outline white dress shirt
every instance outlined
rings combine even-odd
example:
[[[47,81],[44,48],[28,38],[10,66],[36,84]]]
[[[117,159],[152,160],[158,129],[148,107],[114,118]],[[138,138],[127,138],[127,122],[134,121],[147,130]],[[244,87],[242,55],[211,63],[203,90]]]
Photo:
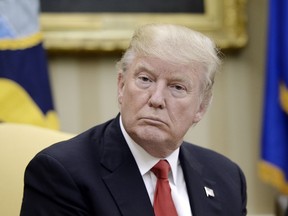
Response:
[[[180,162],[178,158],[179,154],[179,148],[175,150],[172,154],[165,158],[157,158],[152,156],[145,151],[140,145],[136,144],[128,134],[125,129],[122,123],[121,116],[120,119],[120,124],[121,130],[130,149],[135,159],[143,179],[152,204],[153,206],[154,194],[157,182],[157,178],[151,170],[151,169],[160,159],[164,159],[168,161],[171,167],[171,171],[168,177],[173,201],[178,214],[178,216],[192,216],[186,185],[184,178],[183,171],[181,167]]]

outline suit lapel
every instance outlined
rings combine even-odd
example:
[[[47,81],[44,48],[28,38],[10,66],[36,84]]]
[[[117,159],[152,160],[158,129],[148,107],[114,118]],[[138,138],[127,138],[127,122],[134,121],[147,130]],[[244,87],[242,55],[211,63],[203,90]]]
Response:
[[[221,204],[219,198],[219,194],[217,190],[216,183],[213,181],[208,179],[203,176],[203,171],[205,168],[199,163],[195,157],[196,156],[186,149],[185,145],[182,145],[180,149],[180,160],[181,166],[183,170],[185,180],[190,201],[190,204],[193,216],[197,216],[208,215],[210,216],[215,215],[221,215]],[[207,196],[205,189],[205,187],[212,190],[215,196]],[[190,145],[192,144],[187,144]]]
[[[117,117],[116,120],[112,123],[111,128],[107,129],[108,135],[104,137],[104,149],[101,161],[102,164],[105,168],[105,173],[102,178],[115,200],[123,216],[154,216],[153,208],[150,201],[147,191],[140,172],[135,161],[131,152],[121,132],[119,125],[119,120]]]
[[[114,198],[120,210],[124,216],[152,216],[154,215],[152,206],[149,198],[143,181],[141,175],[135,172],[134,168],[134,164],[128,163],[124,164],[111,174],[107,176],[102,177]]]

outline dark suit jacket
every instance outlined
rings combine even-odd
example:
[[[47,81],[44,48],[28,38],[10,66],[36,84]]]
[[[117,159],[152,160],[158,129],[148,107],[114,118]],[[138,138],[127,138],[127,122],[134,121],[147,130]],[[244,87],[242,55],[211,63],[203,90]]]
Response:
[[[140,172],[120,129],[119,117],[89,130],[69,140],[51,146],[37,154],[27,167],[25,174],[25,183],[24,194],[21,212],[21,216],[42,216],[46,215],[55,216],[75,215],[104,216],[154,216],[153,209]],[[246,215],[246,185],[244,176],[237,165],[221,155],[206,149],[184,142],[180,149],[180,162],[183,169],[193,216],[237,216]],[[206,186],[214,191],[215,197],[207,197],[204,187]]]

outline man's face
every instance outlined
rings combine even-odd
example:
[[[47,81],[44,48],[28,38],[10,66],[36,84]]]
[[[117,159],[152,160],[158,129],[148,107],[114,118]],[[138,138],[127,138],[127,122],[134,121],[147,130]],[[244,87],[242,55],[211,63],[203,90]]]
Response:
[[[118,82],[118,98],[123,124],[127,132],[133,140],[145,149],[150,154],[157,157],[164,157],[168,155],[178,147],[182,142],[182,140],[187,131],[192,125],[200,120],[205,111],[201,106],[200,87],[200,81],[197,73],[187,66],[174,65],[157,58],[145,57],[140,58],[136,58],[124,75],[119,73]]]

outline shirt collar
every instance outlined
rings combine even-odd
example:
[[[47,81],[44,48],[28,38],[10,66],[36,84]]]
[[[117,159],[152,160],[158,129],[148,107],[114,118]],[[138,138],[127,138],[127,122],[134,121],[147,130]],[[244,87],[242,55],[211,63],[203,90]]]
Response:
[[[124,128],[122,121],[122,117],[120,115],[120,127],[124,137],[137,164],[139,169],[142,176],[149,172],[152,167],[161,159],[164,159],[168,161],[171,167],[172,175],[173,179],[173,183],[176,184],[177,180],[177,176],[178,166],[180,163],[178,159],[179,153],[179,148],[172,152],[168,157],[164,158],[157,158],[151,155],[147,152],[131,138]]]

